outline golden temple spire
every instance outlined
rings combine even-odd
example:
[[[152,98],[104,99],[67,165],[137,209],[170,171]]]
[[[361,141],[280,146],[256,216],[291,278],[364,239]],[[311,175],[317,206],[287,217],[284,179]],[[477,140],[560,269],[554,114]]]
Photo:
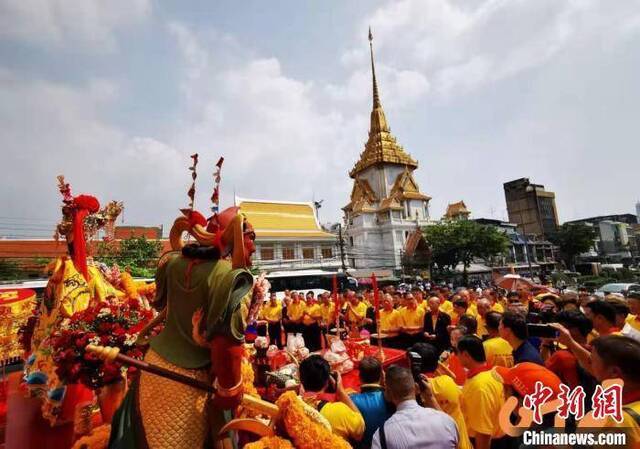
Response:
[[[373,36],[370,27],[368,36],[370,47],[373,93],[373,107],[370,116],[370,121],[369,136],[359,160],[350,172],[350,176],[354,178],[361,172],[373,165],[384,163],[403,165],[410,168],[412,170],[417,168],[417,162],[410,157],[396,141],[395,137],[391,134],[384,111],[381,104],[379,94],[376,77],[372,42]]]
[[[378,89],[376,77],[375,70],[374,60],[372,42],[373,38],[371,30],[371,27],[369,27],[369,32],[368,37],[370,45],[371,66],[372,70],[373,92],[373,108],[381,108],[381,104],[380,102]]]

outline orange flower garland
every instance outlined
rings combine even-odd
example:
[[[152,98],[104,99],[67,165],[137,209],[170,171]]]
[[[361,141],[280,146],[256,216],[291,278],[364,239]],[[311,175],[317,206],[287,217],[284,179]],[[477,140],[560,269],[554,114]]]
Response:
[[[132,277],[130,273],[126,272],[121,272],[121,285],[127,297],[131,299],[137,299],[139,298],[137,289],[136,284]]]
[[[271,437],[264,437],[259,440],[255,442],[246,444],[243,449],[294,449],[293,445],[289,441],[277,436]]]
[[[289,391],[280,396],[276,403],[281,411],[283,420],[287,431],[298,449],[324,449],[328,448],[337,449],[352,449],[348,442],[320,424],[314,421],[311,417],[305,410],[303,401],[292,391]]]
[[[111,430],[111,426],[109,424],[105,424],[100,426],[95,429],[88,435],[83,437],[76,441],[72,448],[73,449],[106,449],[108,445]]]

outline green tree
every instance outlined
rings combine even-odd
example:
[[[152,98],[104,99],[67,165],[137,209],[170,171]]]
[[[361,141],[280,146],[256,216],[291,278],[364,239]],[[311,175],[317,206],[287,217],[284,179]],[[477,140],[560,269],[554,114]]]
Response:
[[[2,258],[0,261],[0,280],[16,280],[20,279],[24,277],[24,272],[16,261],[10,259]]]
[[[463,265],[463,275],[466,283],[468,268],[475,258],[488,259],[505,252],[510,244],[507,236],[494,227],[479,224],[473,221],[465,220],[445,222],[424,228],[425,237],[431,248],[432,256],[432,262],[440,272],[449,269],[453,270],[459,264]]]
[[[559,247],[563,259],[567,267],[570,267],[571,271],[575,271],[575,262],[576,256],[589,250],[594,245],[594,241],[596,237],[596,233],[593,227],[580,223],[577,224],[565,223],[553,234],[548,237],[552,243]]]
[[[99,261],[109,264],[118,264],[120,267],[129,269],[133,276],[148,277],[152,277],[155,271],[155,267],[162,249],[162,245],[160,241],[156,240],[149,240],[143,237],[132,237],[116,242],[102,242],[98,245],[97,256]]]

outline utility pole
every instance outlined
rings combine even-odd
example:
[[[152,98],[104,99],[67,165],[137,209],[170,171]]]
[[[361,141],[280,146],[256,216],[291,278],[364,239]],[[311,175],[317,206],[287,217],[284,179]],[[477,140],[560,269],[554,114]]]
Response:
[[[341,259],[342,269],[346,274],[345,254],[344,249],[344,242],[342,232],[342,224],[340,223],[338,224],[339,236],[339,245]]]

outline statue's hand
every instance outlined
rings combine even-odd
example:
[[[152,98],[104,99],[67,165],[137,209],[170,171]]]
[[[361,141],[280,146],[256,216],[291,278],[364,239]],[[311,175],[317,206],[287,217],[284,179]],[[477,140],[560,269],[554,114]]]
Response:
[[[266,293],[270,288],[270,284],[266,278],[264,272],[257,277],[254,285],[254,289],[253,293],[255,298],[259,301],[264,300]]]
[[[203,347],[210,347],[210,344],[206,340],[203,334],[200,333],[200,327],[202,320],[204,314],[202,308],[198,308],[192,317],[192,337],[195,343]]]

